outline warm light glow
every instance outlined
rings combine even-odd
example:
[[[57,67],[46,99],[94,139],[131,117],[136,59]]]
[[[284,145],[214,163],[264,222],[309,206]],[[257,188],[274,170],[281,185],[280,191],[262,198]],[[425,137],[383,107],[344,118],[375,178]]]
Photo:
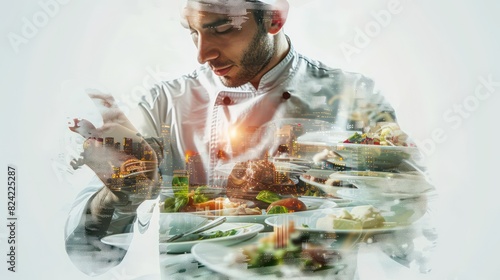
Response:
[[[187,163],[190,157],[196,154],[195,153],[194,151],[187,150],[185,154],[185,162]]]
[[[230,138],[234,139],[235,138],[237,137],[238,133],[238,132],[236,128],[230,128],[229,130],[229,134]]]

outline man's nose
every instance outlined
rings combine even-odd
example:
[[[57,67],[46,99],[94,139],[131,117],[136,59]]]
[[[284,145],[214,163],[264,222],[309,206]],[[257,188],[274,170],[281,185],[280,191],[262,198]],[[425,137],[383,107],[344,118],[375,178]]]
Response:
[[[199,63],[202,64],[215,59],[219,57],[220,53],[216,45],[207,38],[202,36],[199,36],[197,42],[198,56],[197,58]]]

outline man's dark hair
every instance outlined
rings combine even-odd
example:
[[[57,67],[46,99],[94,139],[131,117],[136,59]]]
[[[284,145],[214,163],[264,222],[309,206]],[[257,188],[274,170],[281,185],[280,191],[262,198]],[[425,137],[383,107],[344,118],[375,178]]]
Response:
[[[252,12],[257,23],[259,27],[259,28],[264,29],[264,20],[266,11],[264,10],[258,9],[254,9],[256,10],[252,10]]]
[[[252,12],[257,23],[262,32],[264,29],[264,21],[266,14],[266,4],[262,3],[261,1],[255,0],[246,0],[246,2],[254,3],[256,8],[252,9]]]

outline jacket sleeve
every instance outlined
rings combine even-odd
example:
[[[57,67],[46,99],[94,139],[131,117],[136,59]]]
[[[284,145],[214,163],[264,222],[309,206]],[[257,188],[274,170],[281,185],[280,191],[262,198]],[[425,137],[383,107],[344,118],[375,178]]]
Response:
[[[167,123],[167,115],[170,102],[165,92],[165,87],[160,84],[153,87],[148,94],[143,96],[138,104],[131,111],[129,117],[141,134],[145,137],[160,137],[162,124]]]
[[[93,180],[89,182],[83,191],[79,193],[71,208],[65,227],[65,245],[68,255],[75,265],[83,272],[89,275],[98,275],[119,264],[127,251],[103,244],[100,240],[103,236],[130,231],[136,217],[135,211],[117,211],[117,209],[101,209],[96,218],[92,219],[90,212],[90,203],[102,189],[106,188],[96,175]],[[166,95],[161,86],[155,86],[148,95],[143,97],[140,103],[132,110],[128,117],[145,139],[158,154],[160,160],[160,174],[163,160],[165,161],[162,134],[162,124],[166,122],[168,103]]]

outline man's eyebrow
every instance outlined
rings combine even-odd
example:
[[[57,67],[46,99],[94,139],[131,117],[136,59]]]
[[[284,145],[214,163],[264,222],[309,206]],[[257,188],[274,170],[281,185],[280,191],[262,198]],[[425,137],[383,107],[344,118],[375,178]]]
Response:
[[[231,22],[232,21],[228,18],[224,18],[224,19],[217,20],[213,22],[204,24],[202,26],[203,29],[214,28]]]

